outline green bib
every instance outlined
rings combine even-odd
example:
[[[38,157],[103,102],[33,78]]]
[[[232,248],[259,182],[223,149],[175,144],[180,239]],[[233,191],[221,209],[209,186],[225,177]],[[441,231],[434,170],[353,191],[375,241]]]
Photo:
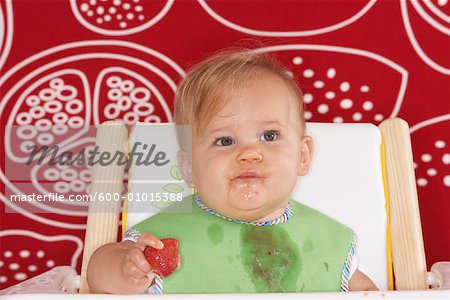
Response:
[[[249,224],[241,224],[223,219],[199,208],[195,202],[189,197],[175,204],[168,209],[134,226],[140,232],[148,232],[159,238],[175,238],[179,240],[179,250],[181,257],[181,267],[163,281],[164,293],[259,293],[282,292],[332,292],[339,291],[344,263],[351,245],[353,233],[349,228],[314,210],[295,201],[291,201],[293,214],[288,221],[276,225],[261,227]]]

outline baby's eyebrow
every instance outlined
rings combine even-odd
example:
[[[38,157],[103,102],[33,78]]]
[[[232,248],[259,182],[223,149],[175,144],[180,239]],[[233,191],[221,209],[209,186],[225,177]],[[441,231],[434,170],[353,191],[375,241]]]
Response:
[[[273,125],[271,124],[282,126],[284,127],[284,125],[280,122],[278,120],[275,120],[271,121],[266,121],[262,123],[266,124]]]
[[[229,126],[224,126],[222,127],[214,128],[210,130],[209,129],[206,133],[208,134],[206,135],[212,135],[217,132],[226,131],[224,130],[229,129]]]

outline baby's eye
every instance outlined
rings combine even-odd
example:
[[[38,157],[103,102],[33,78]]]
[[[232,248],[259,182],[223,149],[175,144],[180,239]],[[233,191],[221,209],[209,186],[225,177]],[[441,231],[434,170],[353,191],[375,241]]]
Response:
[[[230,137],[222,137],[215,140],[214,145],[219,146],[229,146],[234,144],[234,140]]]
[[[274,141],[278,138],[279,134],[279,132],[275,130],[269,130],[267,131],[266,131],[260,136],[260,140],[263,141]]]

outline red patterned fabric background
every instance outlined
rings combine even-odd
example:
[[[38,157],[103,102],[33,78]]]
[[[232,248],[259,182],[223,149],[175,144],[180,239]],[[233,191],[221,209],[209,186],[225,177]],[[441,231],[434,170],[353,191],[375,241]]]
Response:
[[[333,122],[371,122],[378,125],[385,118],[397,116],[403,118],[410,124],[425,246],[428,266],[439,260],[450,260],[450,171],[450,100],[450,3],[446,0],[418,1],[279,1],[198,1],[91,0],[0,0],[0,76],[1,168],[0,289],[41,273],[56,265],[70,265],[79,267],[85,227],[85,215],[73,215],[64,207],[53,213],[26,213],[5,200],[5,188],[20,190],[20,180],[11,180],[7,175],[21,170],[4,170],[9,161],[21,162],[26,155],[23,149],[30,142],[41,144],[50,141],[67,145],[68,149],[91,145],[94,141],[87,139],[77,145],[62,137],[67,128],[100,123],[108,119],[122,119],[131,124],[136,121],[161,122],[171,121],[175,87],[187,68],[217,50],[247,39],[260,41],[262,50],[275,54],[289,67],[304,91],[308,121]],[[73,172],[57,169],[39,171],[50,184],[34,184],[35,192],[85,193],[89,187],[90,169],[80,169]],[[18,136],[13,136],[7,124],[40,125],[45,129],[38,132],[23,132]],[[17,213],[3,213],[6,205]],[[29,174],[21,181],[31,181],[33,174]],[[61,124],[46,130],[56,123]]]

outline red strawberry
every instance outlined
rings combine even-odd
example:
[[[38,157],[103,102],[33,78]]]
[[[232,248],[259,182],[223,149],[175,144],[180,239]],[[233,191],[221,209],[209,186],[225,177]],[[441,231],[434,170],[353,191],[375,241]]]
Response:
[[[179,243],[177,239],[171,238],[167,238],[165,239],[161,239],[164,245],[164,249],[158,249],[150,247],[146,247],[144,250],[144,255],[147,260],[150,264],[153,269],[154,269],[155,273],[162,277],[167,277],[171,274],[178,268],[181,261],[178,250]]]

